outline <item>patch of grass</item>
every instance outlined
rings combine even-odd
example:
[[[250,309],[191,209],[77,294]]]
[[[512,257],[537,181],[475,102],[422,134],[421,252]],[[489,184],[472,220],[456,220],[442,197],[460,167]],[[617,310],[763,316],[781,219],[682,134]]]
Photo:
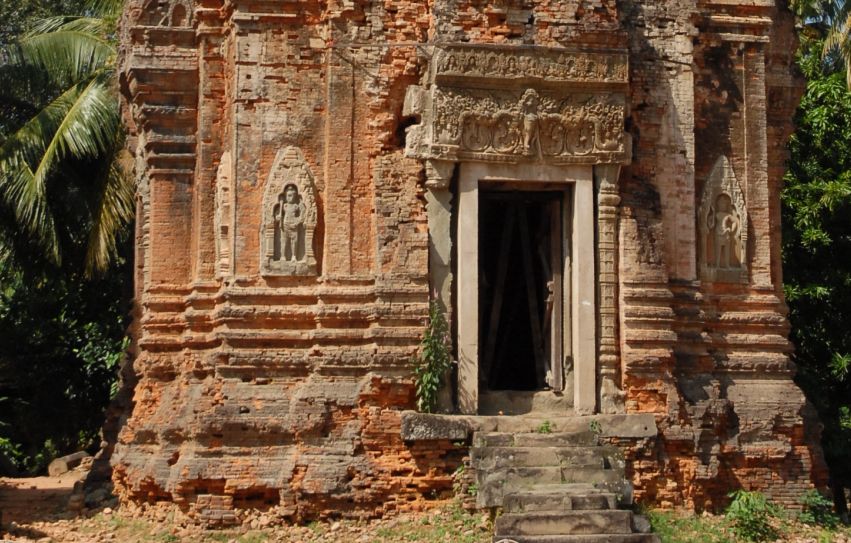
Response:
[[[662,543],[737,543],[749,540],[735,534],[732,522],[724,515],[697,515],[681,511],[648,510],[643,512],[650,521],[654,532],[658,535]],[[833,543],[843,540],[839,537],[851,538],[851,526],[838,525],[835,529],[808,525],[796,520],[794,516],[778,509],[775,516],[770,518],[770,524],[777,537],[776,541],[786,543],[806,541],[821,543]]]
[[[238,539],[239,543],[266,543],[273,540],[267,535],[262,532],[250,532],[244,535]]]
[[[438,541],[451,541],[455,543],[490,543],[492,539],[492,527],[489,522],[484,526],[480,524],[481,516],[472,515],[463,510],[458,503],[454,503],[449,507],[433,514],[428,514],[420,519],[403,521],[391,526],[382,527],[375,532],[376,537],[372,543],[395,543],[399,542],[422,543]]]
[[[208,532],[202,541],[204,541],[209,536],[209,540],[220,543],[226,543],[232,539],[233,539],[233,535],[229,532]]]
[[[703,517],[668,511],[652,510],[645,513],[651,524],[653,531],[658,535],[663,543],[735,543],[735,539],[730,532],[730,528],[722,517],[713,516]]]

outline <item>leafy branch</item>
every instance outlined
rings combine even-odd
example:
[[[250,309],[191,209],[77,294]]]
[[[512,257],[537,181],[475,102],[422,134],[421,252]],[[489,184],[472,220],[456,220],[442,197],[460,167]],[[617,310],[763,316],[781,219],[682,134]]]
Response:
[[[448,324],[437,302],[431,301],[429,309],[429,319],[421,345],[421,353],[415,369],[417,404],[418,409],[422,412],[432,412],[436,409],[438,394],[442,379],[451,364],[451,358],[449,344]]]

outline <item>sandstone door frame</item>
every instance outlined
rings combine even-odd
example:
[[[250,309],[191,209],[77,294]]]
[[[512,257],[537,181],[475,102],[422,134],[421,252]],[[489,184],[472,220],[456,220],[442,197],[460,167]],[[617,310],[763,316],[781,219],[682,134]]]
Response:
[[[595,264],[596,230],[593,166],[588,165],[562,166],[539,164],[500,164],[464,161],[459,163],[457,218],[457,261],[456,296],[458,374],[458,403],[463,414],[477,414],[479,405],[479,193],[481,184],[491,182],[510,182],[533,189],[539,184],[562,184],[572,189],[572,209],[564,217],[572,222],[569,226],[571,251],[563,256],[569,259],[563,273],[566,320],[570,327],[564,331],[564,356],[572,357],[574,378],[573,400],[574,410],[579,413],[595,412],[597,404],[597,308]]]

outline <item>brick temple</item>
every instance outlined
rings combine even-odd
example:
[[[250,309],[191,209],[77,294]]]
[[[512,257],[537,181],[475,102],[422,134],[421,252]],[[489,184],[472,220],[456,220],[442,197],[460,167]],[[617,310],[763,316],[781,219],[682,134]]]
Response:
[[[275,507],[283,517],[374,516],[416,508],[452,492],[462,463],[475,468],[480,507],[506,507],[520,499],[486,488],[492,471],[505,468],[492,447],[597,447],[614,477],[598,475],[585,461],[560,480],[613,491],[593,503],[634,499],[647,504],[705,509],[722,508],[735,488],[759,489],[787,506],[825,478],[817,427],[794,377],[782,284],[779,195],[792,119],[803,84],[794,74],[794,20],[781,0],[512,0],[496,1],[130,0],[122,25],[121,84],[138,186],[131,394],[112,457],[114,484],[123,501],[170,501],[210,524],[234,522],[240,507]],[[450,322],[453,369],[445,378],[437,417],[415,413],[414,367],[432,299]]]

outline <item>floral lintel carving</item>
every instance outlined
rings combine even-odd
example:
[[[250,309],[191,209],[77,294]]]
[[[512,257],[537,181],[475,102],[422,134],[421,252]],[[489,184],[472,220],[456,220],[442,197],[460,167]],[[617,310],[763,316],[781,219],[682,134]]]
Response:
[[[436,47],[426,85],[408,87],[403,112],[407,116],[418,117],[423,121],[406,129],[406,155],[413,158],[451,162],[471,161],[513,163],[542,161],[552,165],[593,164],[629,164],[632,144],[624,126],[628,110],[626,95],[629,78],[628,55],[623,50],[593,51],[572,51],[562,48],[492,45],[447,44]]]
[[[721,156],[716,162],[704,187],[699,210],[700,252],[699,257],[701,280],[715,282],[748,282],[747,254],[748,220],[745,198],[731,165],[726,156]]]
[[[314,236],[318,216],[314,178],[300,150],[295,147],[288,147],[278,151],[266,183],[263,202],[263,220],[261,230],[261,275],[306,276],[317,275],[317,264],[314,252]]]
[[[582,52],[553,48],[510,48],[481,45],[453,45],[436,50],[436,77],[438,81],[479,78],[497,78],[503,82],[512,80],[527,81],[534,80],[549,84],[560,84],[574,82],[590,82],[628,84],[628,55],[621,53]]]
[[[544,157],[582,156],[596,153],[618,153],[624,151],[624,127],[625,107],[623,96],[615,94],[576,94],[561,96],[544,94],[528,88],[522,94],[490,93],[485,96],[475,96],[483,93],[459,91],[440,94],[437,103],[437,117],[436,126],[438,143],[458,146],[459,156],[466,153]]]

